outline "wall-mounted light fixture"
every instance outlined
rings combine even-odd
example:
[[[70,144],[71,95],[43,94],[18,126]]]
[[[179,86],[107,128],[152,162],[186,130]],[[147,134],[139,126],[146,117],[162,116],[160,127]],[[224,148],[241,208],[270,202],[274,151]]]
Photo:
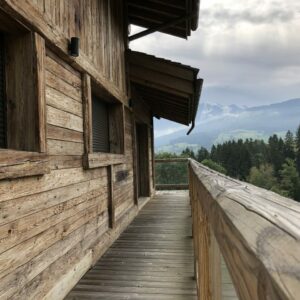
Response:
[[[131,97],[129,100],[129,104],[128,102],[130,108],[133,108],[134,106],[134,101]]]
[[[79,48],[80,38],[76,37],[71,37],[71,39],[69,45],[69,54],[74,57],[78,57],[79,55]]]

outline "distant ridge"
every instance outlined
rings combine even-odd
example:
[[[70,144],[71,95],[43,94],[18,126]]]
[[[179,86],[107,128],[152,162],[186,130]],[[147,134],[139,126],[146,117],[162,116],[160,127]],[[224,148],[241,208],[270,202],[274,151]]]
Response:
[[[234,104],[230,105],[223,105],[212,103],[201,103],[199,109],[196,121],[196,127],[190,136],[186,136],[186,130],[182,130],[166,135],[160,137],[156,139],[155,144],[156,151],[168,151],[179,152],[187,146],[197,149],[201,146],[209,148],[214,144],[223,142],[230,139],[247,138],[267,139],[272,134],[276,133],[283,136],[287,130],[295,131],[300,122],[300,98],[296,98],[281,102],[265,105],[252,107],[240,106]]]

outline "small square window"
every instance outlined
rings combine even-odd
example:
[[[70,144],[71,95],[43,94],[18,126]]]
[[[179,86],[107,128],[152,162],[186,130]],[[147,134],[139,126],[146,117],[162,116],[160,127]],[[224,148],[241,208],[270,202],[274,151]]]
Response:
[[[103,152],[108,153],[110,152],[109,131],[109,109],[108,104],[98,97],[94,95],[92,97],[92,121],[93,143],[93,152]]]

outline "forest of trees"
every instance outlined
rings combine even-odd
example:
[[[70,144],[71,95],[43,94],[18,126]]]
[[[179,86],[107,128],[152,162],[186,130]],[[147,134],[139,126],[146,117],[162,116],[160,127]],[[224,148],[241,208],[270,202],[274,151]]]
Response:
[[[275,134],[269,137],[268,142],[261,140],[246,139],[233,140],[222,143],[224,144],[213,145],[210,151],[202,147],[196,153],[188,148],[183,151],[180,156],[193,158],[207,166],[229,176],[240,180],[249,182],[255,185],[278,193],[285,196],[300,202],[300,125],[294,134],[289,130],[283,139]],[[184,183],[181,181],[187,181],[187,174],[185,165],[174,164],[171,166],[166,166],[159,164],[156,168],[157,180],[161,183],[171,183]],[[156,158],[163,158],[178,157],[178,155],[170,153],[159,153]]]

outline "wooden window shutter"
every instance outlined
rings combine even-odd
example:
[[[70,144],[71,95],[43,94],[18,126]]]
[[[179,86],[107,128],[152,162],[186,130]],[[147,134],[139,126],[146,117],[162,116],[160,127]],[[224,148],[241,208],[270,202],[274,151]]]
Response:
[[[93,151],[96,152],[106,152],[106,153],[110,151],[109,136],[109,112],[108,105],[103,101],[99,98],[93,95],[92,100],[92,116],[93,138]]]
[[[6,111],[5,90],[5,68],[4,70],[5,65],[4,42],[4,38],[2,34],[0,32],[0,148],[6,148]]]

